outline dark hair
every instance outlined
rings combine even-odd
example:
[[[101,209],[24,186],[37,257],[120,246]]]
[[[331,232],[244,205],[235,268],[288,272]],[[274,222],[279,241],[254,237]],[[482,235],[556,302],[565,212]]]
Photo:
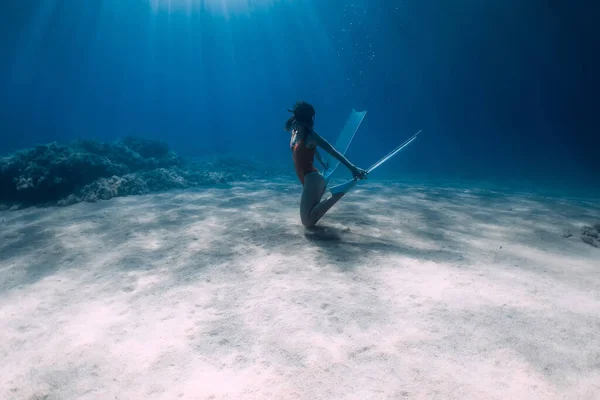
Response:
[[[315,109],[312,105],[301,100],[297,101],[292,110],[287,110],[294,114],[286,121],[285,128],[286,131],[290,131],[296,123],[307,127],[312,128],[314,124]]]

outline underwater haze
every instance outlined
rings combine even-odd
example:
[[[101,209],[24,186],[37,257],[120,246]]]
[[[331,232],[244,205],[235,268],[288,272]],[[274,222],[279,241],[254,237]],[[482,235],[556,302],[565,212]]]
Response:
[[[515,0],[1,0],[0,11],[0,400],[91,400],[372,399],[517,400],[600,399],[600,137],[598,129],[599,33],[596,1]],[[314,105],[316,131],[348,158],[336,153],[312,131],[302,136],[314,110],[299,99]],[[328,167],[315,160],[310,144],[316,142]]]
[[[281,129],[295,100],[303,99],[316,107],[316,130],[333,142],[352,108],[368,112],[348,156],[364,168],[421,128],[424,133],[416,145],[381,169],[380,175],[426,176],[441,179],[506,180],[548,185],[598,189],[598,136],[593,108],[595,63],[592,56],[597,28],[592,26],[592,13],[582,5],[550,1],[444,1],[174,0],[106,0],[91,2],[56,0],[27,0],[2,2],[0,81],[0,124],[2,153],[42,143],[87,138],[109,141],[129,134],[164,139],[180,154],[235,153],[290,164],[287,134]]]

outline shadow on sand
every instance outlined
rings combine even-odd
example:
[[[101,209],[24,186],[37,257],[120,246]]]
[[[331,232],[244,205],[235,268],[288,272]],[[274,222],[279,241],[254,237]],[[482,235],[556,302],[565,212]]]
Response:
[[[526,255],[518,248],[511,252],[511,245],[532,244],[543,248],[529,253],[535,263],[543,257],[560,256],[560,247],[566,245],[561,230],[577,221],[591,220],[600,216],[600,210],[569,203],[551,202],[534,198],[446,189],[379,186],[375,184],[367,190],[360,190],[337,205],[313,229],[300,228],[297,209],[297,193],[287,184],[268,184],[262,186],[240,186],[224,189],[189,190],[146,196],[137,196],[57,209],[50,208],[3,212],[2,218],[6,220],[0,228],[0,263],[18,272],[1,282],[0,291],[35,282],[66,268],[87,268],[102,258],[115,273],[127,273],[136,269],[147,270],[167,265],[174,283],[193,279],[203,267],[247,262],[258,251],[303,257],[303,248],[317,248],[324,262],[349,270],[371,264],[374,257],[398,256],[434,262],[457,262],[462,265],[476,265],[487,257],[523,260]],[[530,263],[517,262],[521,269]]]

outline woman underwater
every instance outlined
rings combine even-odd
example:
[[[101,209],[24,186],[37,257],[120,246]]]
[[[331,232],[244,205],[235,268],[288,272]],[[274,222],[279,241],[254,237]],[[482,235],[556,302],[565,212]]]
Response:
[[[291,132],[291,139],[290,146],[296,173],[303,186],[300,207],[301,223],[308,228],[312,228],[324,216],[326,212],[344,196],[345,192],[337,192],[327,199],[321,200],[325,191],[327,183],[324,177],[314,165],[315,155],[321,164],[325,165],[317,149],[317,145],[345,165],[352,173],[355,179],[365,179],[367,175],[366,171],[355,166],[350,161],[323,138],[313,130],[315,110],[312,105],[303,101],[298,101],[292,110],[287,110],[293,114],[286,122],[285,130]]]

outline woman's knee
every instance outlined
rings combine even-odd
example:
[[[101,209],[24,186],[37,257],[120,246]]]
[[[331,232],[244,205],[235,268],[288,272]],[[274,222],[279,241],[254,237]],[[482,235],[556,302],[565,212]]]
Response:
[[[300,215],[301,222],[304,227],[309,228],[313,227],[316,223],[314,220],[314,218],[311,218],[311,216],[310,212],[301,212]]]

